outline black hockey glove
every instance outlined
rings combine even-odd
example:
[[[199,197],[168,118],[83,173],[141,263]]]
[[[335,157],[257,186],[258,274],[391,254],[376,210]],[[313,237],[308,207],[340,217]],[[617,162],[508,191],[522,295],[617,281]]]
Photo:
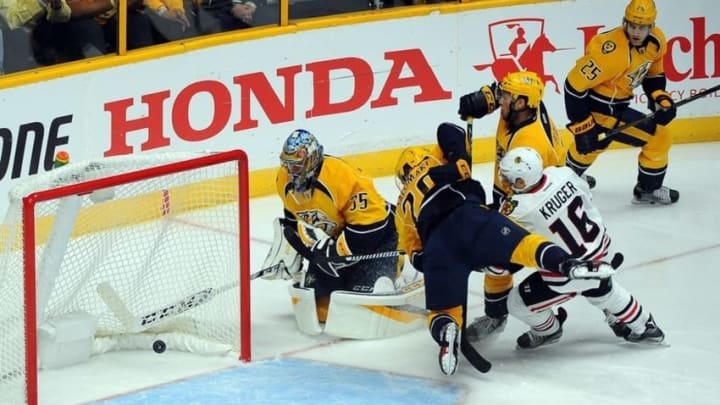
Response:
[[[590,114],[587,118],[579,122],[571,123],[567,125],[567,129],[574,135],[576,147],[577,151],[581,154],[588,154],[598,149],[599,147],[598,141],[599,131],[592,116]]]
[[[339,255],[335,246],[335,239],[328,237],[316,241],[311,248],[312,255],[309,261],[310,266],[316,266],[325,273],[333,277],[339,277],[338,270],[351,264],[345,263],[339,260],[334,261],[333,259],[339,257]]]
[[[458,159],[454,162],[450,162],[447,164],[433,167],[428,170],[428,174],[430,178],[436,186],[448,184],[467,179],[471,177],[471,167],[467,160],[463,159]]]
[[[664,90],[654,90],[648,98],[648,107],[655,112],[653,119],[657,124],[665,126],[669,124],[676,116],[677,110],[675,104],[670,95]]]
[[[497,105],[496,97],[497,85],[495,82],[490,85],[482,86],[480,90],[475,92],[464,95],[460,99],[458,113],[463,121],[469,117],[480,118],[491,113],[496,109]]]

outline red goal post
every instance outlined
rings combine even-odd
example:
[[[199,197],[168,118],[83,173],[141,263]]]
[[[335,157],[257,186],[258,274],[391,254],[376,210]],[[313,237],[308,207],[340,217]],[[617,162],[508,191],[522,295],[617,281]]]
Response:
[[[213,153],[171,153],[124,156],[70,164],[29,179],[14,188],[0,238],[0,341],[0,403],[38,403],[38,369],[60,367],[82,361],[86,350],[90,355],[118,349],[152,349],[152,341],[161,339],[171,349],[210,354],[237,352],[240,360],[250,362],[250,271],[248,163],[246,154],[241,150]]]

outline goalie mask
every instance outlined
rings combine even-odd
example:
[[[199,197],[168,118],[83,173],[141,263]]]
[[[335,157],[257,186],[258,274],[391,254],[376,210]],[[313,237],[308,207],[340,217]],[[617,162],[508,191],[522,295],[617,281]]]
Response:
[[[280,157],[282,167],[286,170],[291,180],[293,191],[301,193],[311,190],[314,182],[317,178],[319,174],[323,159],[323,148],[311,133],[303,129],[297,129],[290,134],[284,144]]]
[[[542,158],[535,149],[525,147],[511,149],[501,160],[499,174],[501,182],[509,184],[512,190],[517,193],[521,193],[530,189],[541,181],[543,174],[543,165]]]

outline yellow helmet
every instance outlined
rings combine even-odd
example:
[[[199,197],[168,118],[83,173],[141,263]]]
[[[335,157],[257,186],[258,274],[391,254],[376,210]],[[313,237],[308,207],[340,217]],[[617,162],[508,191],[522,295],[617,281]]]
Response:
[[[521,71],[507,74],[500,83],[498,90],[510,93],[514,101],[519,96],[523,96],[527,98],[527,105],[531,108],[537,108],[543,96],[544,88],[544,83],[536,73],[531,71]]]
[[[654,25],[657,14],[657,10],[653,0],[631,0],[625,10],[624,20],[631,23],[639,25]]]
[[[400,155],[395,166],[394,173],[401,184],[405,184],[407,180],[407,175],[427,157],[432,156],[432,152],[428,148],[421,146],[412,146],[404,149]]]

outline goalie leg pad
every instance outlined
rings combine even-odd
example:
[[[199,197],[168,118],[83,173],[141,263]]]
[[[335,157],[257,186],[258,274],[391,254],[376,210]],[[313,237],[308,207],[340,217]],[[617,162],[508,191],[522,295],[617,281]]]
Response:
[[[302,266],[302,258],[286,239],[283,232],[283,226],[280,222],[280,218],[276,218],[273,223],[274,233],[274,237],[272,245],[266,256],[263,266],[264,269],[275,267],[275,270],[263,275],[262,278],[268,280],[281,279],[285,280],[292,279],[294,275],[300,271]]]
[[[424,326],[426,313],[424,308],[425,300],[425,292],[424,281],[420,279],[406,286],[392,294],[375,294],[346,291],[334,291],[331,296],[329,311],[325,329],[326,334],[340,337],[356,339],[376,339],[396,336],[416,330]]]
[[[318,335],[323,332],[323,328],[321,327],[318,319],[315,292],[313,288],[300,287],[297,285],[290,285],[288,291],[291,298],[292,305],[297,325],[300,331],[309,335]]]

